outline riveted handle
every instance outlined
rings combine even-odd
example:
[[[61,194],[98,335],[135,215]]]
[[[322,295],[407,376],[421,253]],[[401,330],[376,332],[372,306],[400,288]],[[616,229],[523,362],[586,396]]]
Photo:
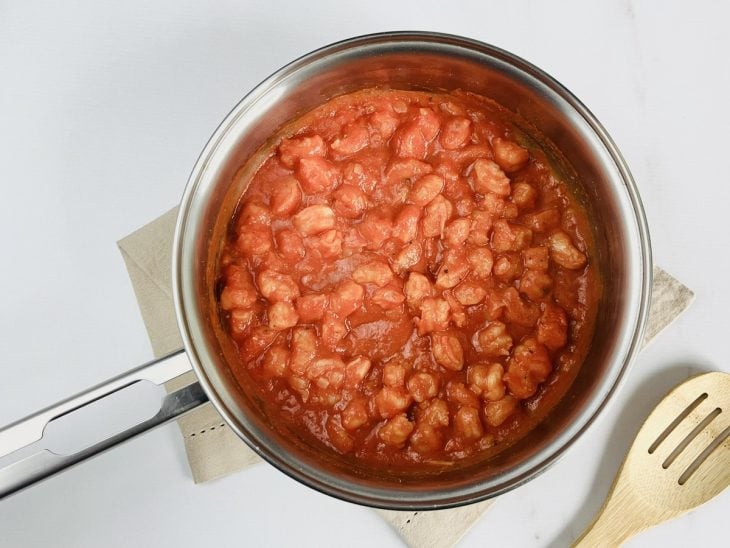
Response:
[[[183,349],[138,367],[7,426],[0,430],[0,499],[4,498],[103,452],[132,438],[170,421],[207,402],[207,395],[197,382],[165,395],[161,400],[159,411],[152,417],[122,431],[69,455],[60,455],[45,448],[42,443],[46,426],[55,419],[68,415],[88,405],[103,399],[140,381],[148,381],[161,385],[189,371],[192,367]],[[32,447],[38,450],[30,453],[20,450]]]

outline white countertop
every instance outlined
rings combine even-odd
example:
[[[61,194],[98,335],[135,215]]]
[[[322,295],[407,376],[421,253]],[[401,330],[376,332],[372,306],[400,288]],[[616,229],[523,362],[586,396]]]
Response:
[[[730,177],[726,171],[730,130],[729,5],[709,2],[561,2],[559,10],[542,2],[428,2],[320,2],[214,2],[185,1],[69,2],[0,1],[0,292],[0,426],[151,358],[151,352],[127,274],[114,242],[176,204],[195,159],[215,126],[244,93],[276,68],[307,51],[345,37],[382,30],[421,29],[461,34],[506,48],[545,69],[580,97],[609,130],[632,168],[648,213],[656,262],[697,292],[694,306],[640,355],[622,391],[601,419],[558,464],[532,482],[500,498],[462,542],[462,546],[564,546],[573,539],[599,507],[635,431],[659,396],[694,371],[730,368],[727,353],[730,269],[727,247]],[[259,546],[399,546],[399,539],[372,511],[323,497],[264,465],[200,487],[191,482],[178,429],[171,424],[0,503],[0,546]],[[730,491],[695,512],[636,537],[629,546],[717,545],[727,534]]]

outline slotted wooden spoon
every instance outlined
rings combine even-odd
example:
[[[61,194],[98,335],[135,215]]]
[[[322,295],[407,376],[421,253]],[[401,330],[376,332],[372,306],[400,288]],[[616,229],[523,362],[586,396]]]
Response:
[[[618,546],[636,533],[689,511],[719,494],[730,484],[730,373],[714,372],[692,378],[671,391],[657,406],[642,426],[616,478],[605,503],[592,523],[574,545],[579,548]]]

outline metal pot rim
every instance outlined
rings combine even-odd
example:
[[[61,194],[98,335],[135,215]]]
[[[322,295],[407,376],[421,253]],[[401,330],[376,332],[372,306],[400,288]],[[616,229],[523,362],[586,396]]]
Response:
[[[210,138],[193,169],[180,204],[173,246],[173,294],[178,325],[193,369],[215,408],[236,433],[261,457],[292,478],[319,491],[344,500],[370,506],[403,510],[437,509],[463,505],[499,495],[523,484],[541,473],[561,456],[595,420],[621,385],[628,367],[640,348],[648,315],[652,277],[652,260],[648,226],[635,183],[623,158],[607,132],[596,118],[571,92],[550,76],[525,60],[491,45],[458,36],[428,32],[387,32],[361,36],[340,41],[311,52],[282,67],[249,92],[231,111]],[[548,87],[572,108],[592,130],[614,162],[629,197],[640,245],[639,309],[636,314],[629,347],[621,363],[612,364],[609,368],[614,378],[613,382],[594,397],[575,421],[552,441],[549,446],[509,473],[500,484],[486,488],[477,485],[450,492],[445,491],[442,497],[418,498],[395,488],[390,492],[363,492],[342,481],[330,481],[307,473],[304,468],[292,465],[244,433],[209,379],[196,346],[203,343],[190,322],[195,319],[195,312],[185,306],[191,292],[183,280],[182,269],[190,267],[184,261],[185,233],[189,210],[195,198],[195,191],[206,166],[237,118],[248,108],[290,75],[304,66],[333,54],[363,47],[384,46],[395,43],[444,44],[474,51],[508,64],[526,73]]]

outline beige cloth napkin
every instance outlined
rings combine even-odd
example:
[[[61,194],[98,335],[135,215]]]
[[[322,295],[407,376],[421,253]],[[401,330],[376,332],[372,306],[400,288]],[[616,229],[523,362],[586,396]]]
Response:
[[[177,208],[176,207],[117,243],[127,267],[155,356],[161,356],[183,346],[176,323],[171,292],[171,251]],[[200,483],[224,476],[261,461],[226,425],[209,403],[177,420],[184,438],[184,442],[194,481]],[[406,512],[378,510],[379,514],[390,523],[408,546],[420,548],[444,548],[454,546],[494,501],[485,501],[460,508],[428,512]],[[644,343],[647,343],[684,311],[694,298],[693,292],[661,269],[655,266],[653,291],[649,320]],[[194,382],[193,373],[188,373],[166,384],[169,391]]]

